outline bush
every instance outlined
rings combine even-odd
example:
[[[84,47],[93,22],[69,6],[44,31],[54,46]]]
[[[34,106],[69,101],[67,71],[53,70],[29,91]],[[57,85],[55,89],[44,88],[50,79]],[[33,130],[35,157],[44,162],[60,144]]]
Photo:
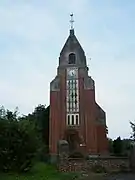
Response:
[[[91,172],[100,173],[106,173],[106,168],[105,167],[98,164],[94,164],[96,165],[93,165],[91,169],[93,171]]]
[[[39,140],[37,136],[34,123],[28,121],[24,119],[19,121],[17,119],[15,120],[7,120],[1,119],[0,122],[0,170],[3,171],[13,171],[22,172],[27,171],[31,169],[34,158],[36,155],[39,145]]]

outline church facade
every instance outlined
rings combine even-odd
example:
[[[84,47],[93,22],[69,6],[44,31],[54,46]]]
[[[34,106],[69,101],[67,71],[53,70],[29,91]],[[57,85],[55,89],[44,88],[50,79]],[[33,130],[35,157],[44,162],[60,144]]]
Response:
[[[108,152],[107,128],[106,125],[106,114],[104,110],[96,103],[95,96],[95,85],[94,81],[88,74],[88,70],[85,53],[79,42],[76,37],[73,28],[71,28],[69,36],[65,44],[60,53],[59,61],[59,65],[57,69],[57,74],[55,78],[51,81],[50,86],[50,109],[49,142],[50,153],[52,156],[56,156],[58,152],[58,142],[61,140],[66,140],[69,144],[70,152],[78,151],[86,154],[103,154]]]

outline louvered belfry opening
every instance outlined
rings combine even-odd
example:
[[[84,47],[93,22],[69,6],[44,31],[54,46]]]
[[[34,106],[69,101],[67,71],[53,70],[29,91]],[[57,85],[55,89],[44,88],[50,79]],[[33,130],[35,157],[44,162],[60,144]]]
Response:
[[[76,57],[74,53],[70,53],[69,56],[69,64],[75,64],[76,62]]]

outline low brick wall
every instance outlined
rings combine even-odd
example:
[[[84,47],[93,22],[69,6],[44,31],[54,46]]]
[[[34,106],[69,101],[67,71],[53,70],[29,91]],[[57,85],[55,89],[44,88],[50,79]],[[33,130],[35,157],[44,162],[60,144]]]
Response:
[[[100,166],[104,167],[105,168],[107,172],[115,171],[119,171],[123,167],[128,169],[129,167],[129,160],[128,158],[120,157],[92,157],[88,160],[80,159],[64,159],[60,161],[59,160],[58,168],[60,171],[67,172],[72,172],[70,171],[77,172],[85,171],[89,172],[92,171],[93,167]]]

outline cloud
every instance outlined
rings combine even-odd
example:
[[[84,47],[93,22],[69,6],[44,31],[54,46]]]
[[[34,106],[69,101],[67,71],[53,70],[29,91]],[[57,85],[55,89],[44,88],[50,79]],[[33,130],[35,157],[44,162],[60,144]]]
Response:
[[[7,6],[4,8],[1,7],[0,9],[1,25],[1,29],[0,31],[6,34],[14,36],[17,38],[23,38],[30,41],[43,41],[47,39],[48,41],[48,36],[43,36],[44,33],[45,35],[46,30],[49,29],[49,34],[53,34],[51,35],[54,36],[54,28],[57,34],[59,28],[56,22],[57,22],[54,16],[52,16],[48,10],[39,7],[27,5],[28,4],[21,6]]]

